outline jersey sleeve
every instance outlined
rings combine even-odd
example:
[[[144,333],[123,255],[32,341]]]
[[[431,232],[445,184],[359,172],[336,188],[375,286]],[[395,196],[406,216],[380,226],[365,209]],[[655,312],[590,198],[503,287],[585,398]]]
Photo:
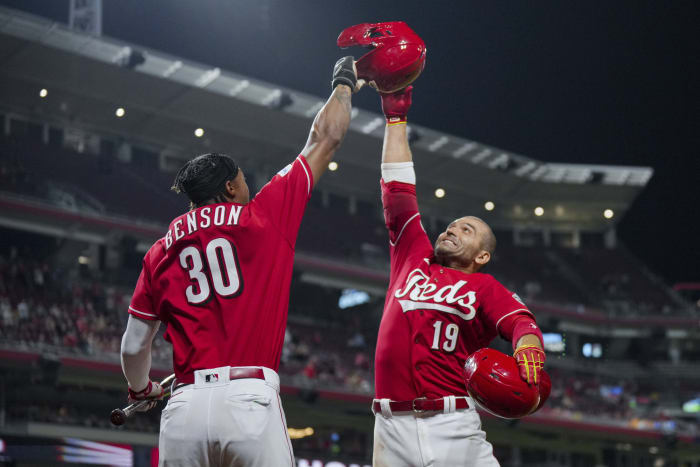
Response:
[[[432,247],[427,235],[422,226],[417,201],[415,184],[393,181],[386,183],[382,178],[381,182],[382,199],[385,223],[389,233],[390,248],[392,264],[401,262],[411,255],[432,255]]]
[[[499,334],[505,339],[511,341],[513,332],[514,325],[518,318],[525,316],[534,320],[534,316],[517,294],[510,291],[497,281],[491,278],[483,305],[483,309],[487,322],[494,327]]]
[[[299,155],[294,161],[279,172],[264,186],[251,202],[252,212],[257,213],[263,211],[281,233],[281,234],[294,246],[306,206],[310,198],[313,187],[313,179],[311,170],[304,156]]]
[[[142,263],[142,269],[140,274],[128,309],[128,313],[138,318],[146,320],[159,320],[159,317],[153,304],[150,263],[150,258],[153,247],[146,255]]]

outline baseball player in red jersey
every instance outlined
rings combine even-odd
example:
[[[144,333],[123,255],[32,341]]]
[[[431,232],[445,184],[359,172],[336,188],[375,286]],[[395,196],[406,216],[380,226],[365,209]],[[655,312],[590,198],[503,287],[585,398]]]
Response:
[[[406,130],[406,115],[411,103],[412,86],[392,94],[382,94],[382,108],[387,118],[382,157],[382,199],[390,243],[391,275],[377,341],[375,371],[376,396],[372,408],[375,415],[374,466],[406,466],[498,466],[490,444],[486,440],[474,402],[466,392],[463,365],[471,353],[487,345],[498,335],[513,342],[521,377],[535,385],[545,358],[541,343],[541,334],[532,314],[521,300],[490,275],[478,272],[489,262],[496,245],[495,237],[489,226],[480,218],[469,216],[454,220],[432,246],[421,224],[416,197],[415,176]]]
[[[159,448],[160,466],[294,466],[293,454],[280,401],[278,369],[286,325],[295,242],[302,217],[313,188],[339,146],[349,126],[352,92],[359,88],[353,57],[342,58],[335,65],[332,82],[333,92],[313,122],[305,148],[293,162],[276,174],[251,201],[243,172],[230,157],[220,154],[205,154],[186,163],[176,176],[173,189],[186,194],[191,202],[191,211],[172,220],[166,234],[148,250],[128,311],[130,315],[121,348],[122,363],[131,401],[161,398],[165,389],[149,379],[151,343],[161,321],[167,324],[165,338],[172,344],[175,379],[172,395],[161,416]]]

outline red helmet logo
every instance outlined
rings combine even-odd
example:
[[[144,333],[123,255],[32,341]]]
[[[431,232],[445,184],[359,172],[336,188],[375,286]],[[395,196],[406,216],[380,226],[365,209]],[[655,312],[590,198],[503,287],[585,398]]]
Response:
[[[467,389],[469,394],[479,406],[488,412],[499,417],[510,419],[520,418],[532,413],[541,407],[548,397],[551,390],[551,380],[545,372],[541,372],[541,380],[538,386],[531,386],[520,377],[516,360],[512,357],[490,348],[482,348],[469,356],[465,364]]]
[[[387,93],[403,89],[414,81],[424,69],[427,49],[423,40],[410,28],[402,21],[396,22],[372,23],[364,23],[350,27],[341,32],[337,40],[338,46],[342,48],[353,46],[361,46],[374,49],[359,58],[356,63],[358,78],[374,81],[379,91]]]

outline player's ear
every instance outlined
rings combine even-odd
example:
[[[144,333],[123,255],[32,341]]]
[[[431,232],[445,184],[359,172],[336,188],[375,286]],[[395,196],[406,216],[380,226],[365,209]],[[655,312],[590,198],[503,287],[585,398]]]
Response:
[[[234,198],[237,190],[237,185],[236,187],[235,179],[231,180],[226,181],[225,189],[226,193],[229,197]]]
[[[491,258],[491,254],[487,251],[485,250],[481,250],[477,255],[474,260],[475,262],[481,266],[485,265],[489,262]]]

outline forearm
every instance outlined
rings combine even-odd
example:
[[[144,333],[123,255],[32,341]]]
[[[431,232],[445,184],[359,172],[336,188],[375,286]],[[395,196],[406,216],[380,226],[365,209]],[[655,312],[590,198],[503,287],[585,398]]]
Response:
[[[386,124],[382,153],[382,163],[408,162],[412,162],[412,154],[408,143],[407,132],[407,126],[404,122],[399,124]]]
[[[141,352],[133,354],[121,354],[121,362],[124,375],[130,387],[138,391],[146,387],[148,383],[151,364],[151,347],[149,346]]]
[[[315,183],[320,177],[326,169],[335,152],[340,145],[348,129],[351,118],[351,100],[352,92],[349,86],[341,84],[336,86],[327,102],[315,117],[306,145],[302,152],[312,171]]]
[[[159,326],[159,322],[155,321],[150,322],[130,316],[127,324],[127,328],[123,336],[121,344],[121,361],[123,372],[131,388],[138,391],[147,386],[149,379],[149,374],[151,366],[151,356],[152,340],[156,333]]]

